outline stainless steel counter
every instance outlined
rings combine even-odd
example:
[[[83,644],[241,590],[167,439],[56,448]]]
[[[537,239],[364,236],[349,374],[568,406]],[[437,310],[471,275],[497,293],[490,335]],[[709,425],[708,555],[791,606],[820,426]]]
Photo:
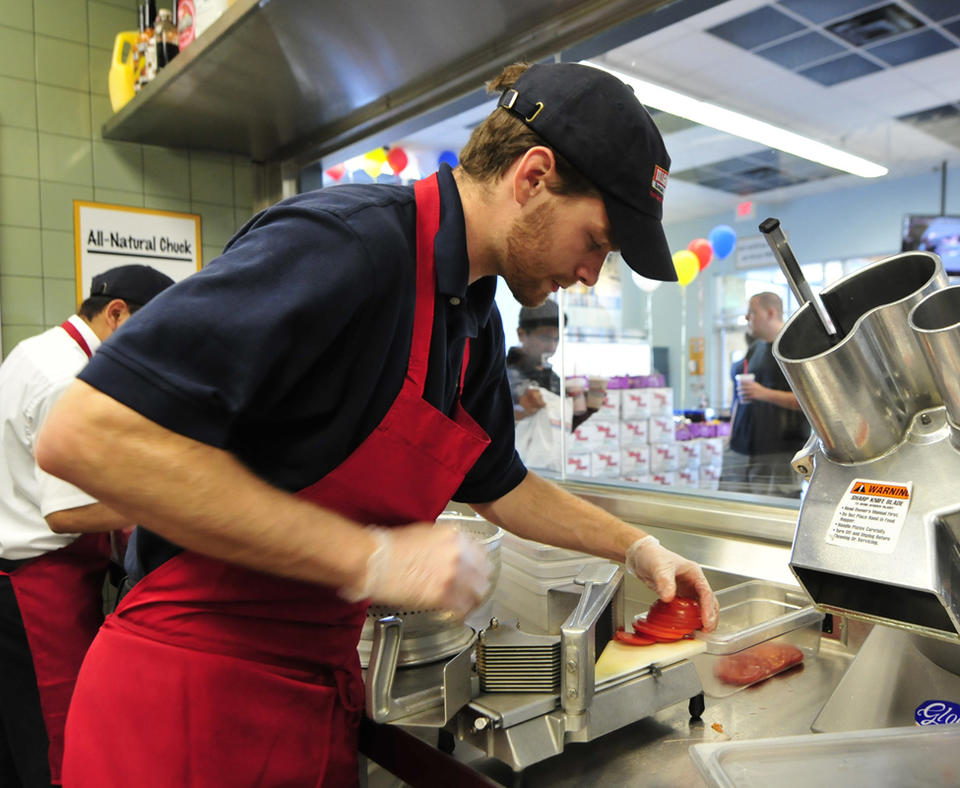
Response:
[[[809,733],[813,720],[844,674],[853,656],[831,640],[824,640],[819,655],[799,667],[722,699],[706,698],[707,705],[701,721],[690,722],[686,703],[677,704],[590,743],[570,746],[560,755],[530,767],[516,776],[501,763],[486,758],[467,744],[458,743],[454,757],[503,785],[515,788],[595,786],[608,785],[619,786],[642,785],[646,788],[671,788],[704,785],[689,755],[689,747],[695,743],[761,738]]]

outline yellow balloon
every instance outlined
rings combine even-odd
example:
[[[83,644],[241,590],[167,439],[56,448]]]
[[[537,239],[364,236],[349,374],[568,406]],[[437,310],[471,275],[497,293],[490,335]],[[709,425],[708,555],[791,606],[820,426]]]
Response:
[[[384,148],[380,147],[364,154],[363,158],[364,162],[363,167],[364,171],[374,179],[383,172],[386,161],[386,152]]]
[[[672,259],[678,278],[678,283],[682,286],[686,286],[695,279],[700,269],[698,257],[691,251],[684,249],[673,254]]]

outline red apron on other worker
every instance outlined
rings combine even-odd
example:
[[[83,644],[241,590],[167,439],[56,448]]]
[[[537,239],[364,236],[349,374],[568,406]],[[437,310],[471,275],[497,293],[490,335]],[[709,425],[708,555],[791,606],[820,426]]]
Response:
[[[66,546],[29,560],[9,572],[0,571],[0,575],[9,577],[29,647],[38,689],[41,711],[48,741],[47,755],[51,783],[60,784],[65,718],[81,663],[103,619],[102,589],[110,559],[110,544],[108,534],[85,534]],[[68,320],[61,325],[90,359],[92,353],[83,336]]]
[[[349,786],[357,783],[357,730],[363,706],[363,687],[356,649],[367,603],[346,603],[333,588],[275,577],[185,551],[148,574],[130,592],[102,628],[87,657],[68,720],[64,787],[135,785],[139,788],[275,786]],[[434,241],[439,224],[439,187],[434,176],[417,184],[417,296],[410,358],[403,388],[378,427],[339,467],[298,494],[361,523],[392,525],[436,519],[490,440],[458,402],[451,418],[423,400],[433,322],[435,287]]]
[[[11,572],[0,572],[9,577],[26,634],[38,686],[41,710],[49,744],[47,754],[51,783],[60,784],[64,745],[64,727],[68,708],[81,663],[103,619],[102,589],[109,563],[110,550],[108,534],[84,534],[67,546],[31,559]]]

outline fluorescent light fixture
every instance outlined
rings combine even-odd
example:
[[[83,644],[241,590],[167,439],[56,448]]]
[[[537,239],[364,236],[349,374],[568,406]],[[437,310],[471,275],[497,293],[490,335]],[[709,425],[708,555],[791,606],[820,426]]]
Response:
[[[872,178],[886,175],[889,171],[885,167],[808,138],[731,110],[693,98],[595,62],[582,61],[584,65],[592,66],[606,71],[632,87],[643,104],[721,131],[837,169],[862,177]]]

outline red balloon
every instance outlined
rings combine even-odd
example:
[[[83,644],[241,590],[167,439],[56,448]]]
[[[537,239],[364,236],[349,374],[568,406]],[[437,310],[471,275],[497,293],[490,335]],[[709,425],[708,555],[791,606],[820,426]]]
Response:
[[[713,250],[711,245],[707,239],[703,238],[698,238],[690,242],[687,248],[690,251],[698,258],[700,272],[708,266],[712,259],[713,255]]]
[[[402,148],[398,147],[391,147],[386,154],[386,160],[394,174],[398,174],[406,168],[408,163],[408,156]]]
[[[346,172],[345,164],[340,163],[326,170],[325,174],[335,181],[339,181],[344,176]]]

